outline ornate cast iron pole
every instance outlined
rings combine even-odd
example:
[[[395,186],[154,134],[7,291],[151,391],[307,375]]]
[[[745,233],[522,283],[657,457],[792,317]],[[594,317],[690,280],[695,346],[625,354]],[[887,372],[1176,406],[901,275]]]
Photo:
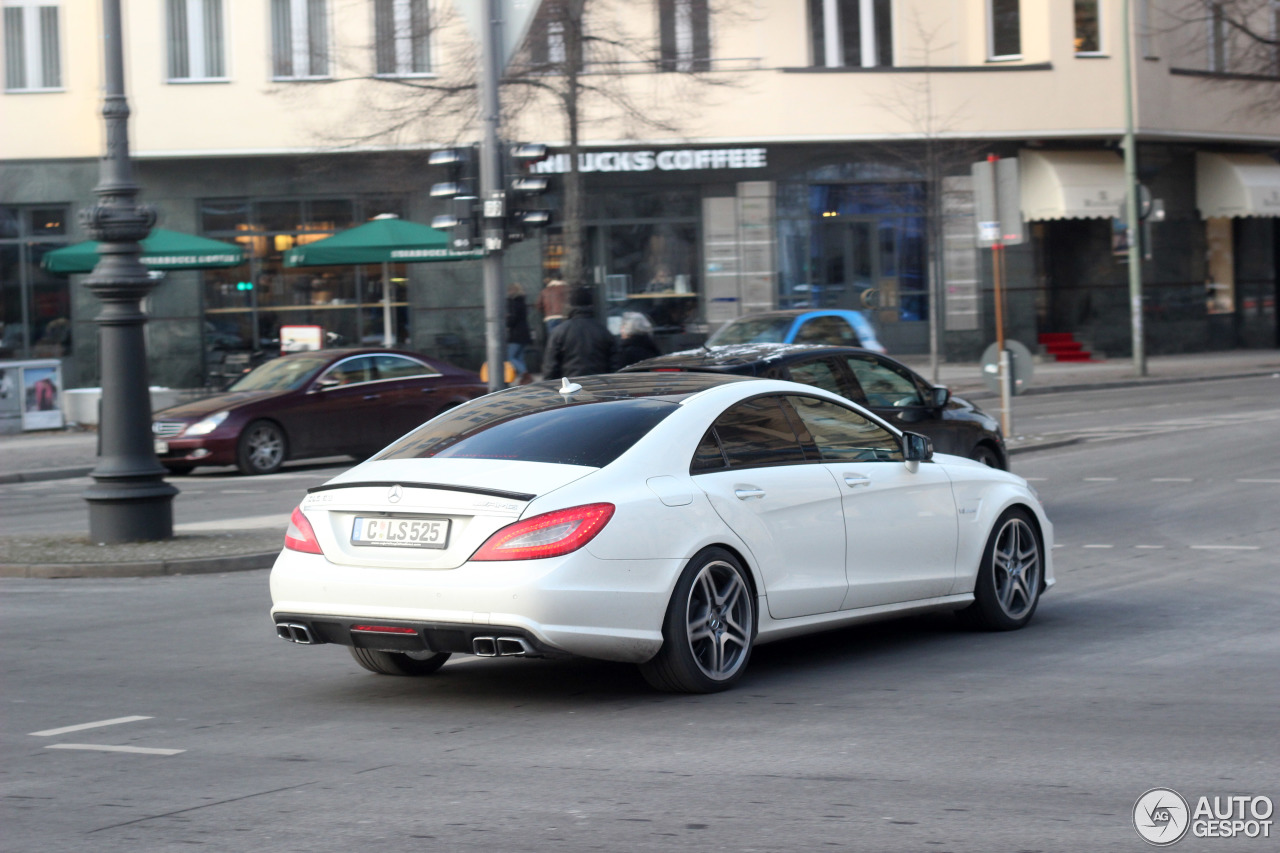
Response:
[[[165,469],[156,458],[150,426],[150,404],[141,302],[154,285],[140,259],[140,241],[148,235],[157,215],[152,208],[135,203],[138,189],[132,178],[127,123],[130,112],[124,92],[122,29],[120,0],[103,0],[105,53],[105,98],[106,150],[101,166],[96,205],[80,213],[82,225],[99,244],[100,261],[84,283],[103,305],[98,317],[102,396],[97,467],[90,473],[95,481],[83,495],[89,506],[89,537],[94,543],[107,544],[164,539],[173,536],[172,501],[178,490],[164,480]]]

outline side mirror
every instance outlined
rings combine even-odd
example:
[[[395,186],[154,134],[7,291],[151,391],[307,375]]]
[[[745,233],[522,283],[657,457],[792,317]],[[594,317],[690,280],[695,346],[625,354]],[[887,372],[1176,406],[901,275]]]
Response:
[[[917,433],[907,432],[903,434],[902,443],[904,458],[908,471],[915,473],[918,469],[919,463],[930,461],[933,455],[933,448],[931,440],[927,437]]]
[[[342,384],[339,379],[331,378],[322,378],[317,381],[314,386],[314,390],[323,391],[333,388],[338,387]]]
[[[940,408],[945,407],[951,398],[951,393],[948,387],[942,386],[933,386],[930,391],[930,402],[933,407]]]

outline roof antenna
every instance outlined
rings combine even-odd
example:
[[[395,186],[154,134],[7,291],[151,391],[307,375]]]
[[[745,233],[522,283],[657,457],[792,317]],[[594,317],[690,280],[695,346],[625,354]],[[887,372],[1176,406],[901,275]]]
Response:
[[[558,391],[562,396],[567,398],[582,390],[582,386],[571,382],[567,376],[562,378],[562,384]]]

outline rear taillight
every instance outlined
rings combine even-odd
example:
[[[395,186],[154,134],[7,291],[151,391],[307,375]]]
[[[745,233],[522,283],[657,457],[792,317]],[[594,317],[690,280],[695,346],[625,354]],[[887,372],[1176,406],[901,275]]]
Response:
[[[284,548],[304,553],[323,554],[311,524],[302,512],[300,506],[292,512],[289,526],[285,536]]]
[[[560,556],[574,551],[584,546],[602,530],[614,513],[615,505],[608,503],[597,503],[541,514],[510,525],[493,534],[472,557],[471,561],[527,560]]]

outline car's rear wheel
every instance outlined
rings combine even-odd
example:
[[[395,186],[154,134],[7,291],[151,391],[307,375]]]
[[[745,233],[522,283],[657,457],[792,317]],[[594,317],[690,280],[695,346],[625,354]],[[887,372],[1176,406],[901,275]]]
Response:
[[[360,666],[376,674],[399,676],[423,676],[436,672],[450,657],[449,653],[441,652],[401,653],[350,647],[350,651],[353,657]]]
[[[710,548],[697,555],[686,567],[677,583],[664,619],[662,648],[654,658],[639,666],[643,676],[655,688],[669,692],[710,693],[727,689],[740,679],[748,663],[756,630],[755,606],[746,570],[732,554],[722,548]]]
[[[1012,630],[1022,627],[1030,621],[1037,607],[1043,585],[1044,573],[1043,543],[1029,513],[1022,508],[1011,508],[1002,514],[994,526],[983,555],[974,590],[975,602],[959,613],[963,621],[973,626],[990,630]]]
[[[287,443],[285,435],[281,427],[271,421],[259,420],[249,424],[242,432],[237,445],[237,467],[243,473],[249,475],[260,475],[273,473],[279,470],[286,458]]]

